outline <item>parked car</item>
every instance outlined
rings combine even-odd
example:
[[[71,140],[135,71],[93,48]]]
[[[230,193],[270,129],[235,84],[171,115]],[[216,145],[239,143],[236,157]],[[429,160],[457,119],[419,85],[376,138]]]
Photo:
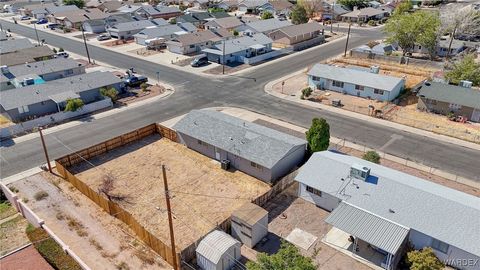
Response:
[[[55,58],[63,58],[61,57],[65,58],[68,58],[69,56],[70,55],[66,52],[58,52],[55,56]]]
[[[55,23],[51,24],[50,23],[47,27],[52,30],[56,30],[55,29],[60,27],[62,25]]]
[[[130,87],[135,87],[140,85],[143,83],[144,83],[148,82],[148,78],[144,76],[129,76],[131,77],[127,77],[124,82],[125,82],[126,85]]]
[[[44,18],[43,18],[39,20],[35,23],[38,24],[44,24],[48,23],[48,20]]]
[[[23,16],[22,17],[21,15],[20,20],[24,21],[25,20],[29,20],[32,18],[29,16],[25,15]]]
[[[205,55],[200,55],[202,56],[198,56],[191,62],[191,66],[194,67],[199,67],[208,63],[208,57]]]
[[[107,34],[102,34],[98,36],[97,35],[97,40],[100,41],[108,40],[111,39],[111,36]]]

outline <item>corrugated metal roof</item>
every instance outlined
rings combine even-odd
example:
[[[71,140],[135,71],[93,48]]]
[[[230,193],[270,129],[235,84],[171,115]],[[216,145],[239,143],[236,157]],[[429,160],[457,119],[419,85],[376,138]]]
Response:
[[[202,239],[196,249],[196,252],[210,261],[214,263],[218,263],[227,250],[231,247],[236,245],[241,246],[240,242],[235,239],[229,235],[222,231],[214,230]]]
[[[391,91],[397,85],[403,81],[403,79],[395,77],[383,75],[367,72],[360,71],[348,68],[338,67],[330,65],[322,64],[316,64],[309,70],[308,75],[314,76],[322,78],[360,85],[383,90],[387,91]]]
[[[359,208],[345,202],[343,202],[326,218],[326,222],[339,229],[363,240],[391,254],[396,254],[409,232],[408,228],[392,222]]]
[[[386,219],[435,238],[472,254],[480,256],[480,234],[478,233],[480,221],[480,198],[392,169],[366,161],[359,158],[329,151],[315,152],[307,163],[303,165],[295,180],[319,190]],[[365,181],[349,178],[350,168],[354,163],[371,169],[370,177]],[[392,209],[394,213],[388,210]]]
[[[219,112],[211,110],[193,110],[175,124],[174,129],[181,133],[200,140],[209,144],[270,169],[282,159],[300,146],[305,146],[306,141],[284,133]]]

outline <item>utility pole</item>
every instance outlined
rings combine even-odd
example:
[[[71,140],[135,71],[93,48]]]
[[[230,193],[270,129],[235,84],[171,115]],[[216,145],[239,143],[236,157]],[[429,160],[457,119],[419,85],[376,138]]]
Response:
[[[448,60],[450,55],[450,52],[453,40],[456,32],[457,26],[456,24],[451,34],[451,36],[448,49],[446,56],[446,60]]]
[[[351,21],[349,24],[347,37],[345,46],[344,57],[346,57],[348,45],[350,32],[351,28]]]
[[[177,265],[177,261],[175,247],[175,243],[173,225],[171,207],[170,202],[170,198],[167,180],[166,173],[165,165],[162,165],[162,169],[164,184],[166,203],[168,216],[170,235],[171,243],[171,247],[173,262],[173,269],[175,270],[179,270],[179,266]]]
[[[39,45],[40,45],[40,41],[38,33],[36,26],[36,23],[34,23],[34,29],[35,31],[38,44]]]
[[[89,53],[88,48],[86,41],[84,30],[83,25],[81,25],[81,27],[82,35],[86,51],[88,59],[89,64],[91,64],[91,61]]]
[[[158,71],[156,72],[157,78],[157,84],[159,85],[160,71]]]
[[[52,169],[49,158],[46,146],[43,135],[42,130],[44,128],[40,127],[39,128],[39,132],[43,148],[47,162],[49,172],[53,174]]]
[[[330,23],[331,27],[330,32],[333,33],[333,23],[335,15],[335,8],[336,0],[335,2],[334,0],[333,5],[331,12],[331,16]]]
[[[226,41],[224,37],[223,42],[222,59],[222,74],[225,74],[225,41]]]

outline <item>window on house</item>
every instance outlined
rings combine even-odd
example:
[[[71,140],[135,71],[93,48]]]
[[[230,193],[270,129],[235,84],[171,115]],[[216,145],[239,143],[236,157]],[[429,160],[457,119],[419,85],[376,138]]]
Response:
[[[320,81],[320,78],[315,76],[312,76],[312,80],[315,81]]]
[[[257,169],[261,169],[262,168],[261,165],[258,164],[254,162],[251,162],[251,166],[257,168]]]
[[[437,101],[435,100],[430,99],[426,99],[426,103],[430,105],[436,105],[437,103]]]
[[[65,73],[66,75],[70,75],[73,74],[73,70],[66,70]]]
[[[460,110],[462,107],[462,105],[458,104],[450,103],[449,106],[450,109],[453,110]]]
[[[333,86],[337,87],[342,88],[344,87],[344,83],[342,82],[333,80],[332,83]]]
[[[449,246],[447,243],[440,241],[436,239],[433,239],[432,242],[431,247],[434,249],[439,251],[443,253],[447,253]]]
[[[375,89],[374,88],[374,93],[379,95],[383,95],[384,93],[384,91],[383,90]]]
[[[29,110],[28,106],[22,106],[18,108],[19,113],[25,113],[29,112]]]
[[[195,47],[195,45],[191,45],[188,47],[193,48]]]
[[[320,197],[322,196],[322,192],[321,191],[309,186],[306,186],[306,188],[307,192],[311,193]]]
[[[364,86],[359,85],[355,85],[355,89],[358,90],[363,91],[364,90]]]

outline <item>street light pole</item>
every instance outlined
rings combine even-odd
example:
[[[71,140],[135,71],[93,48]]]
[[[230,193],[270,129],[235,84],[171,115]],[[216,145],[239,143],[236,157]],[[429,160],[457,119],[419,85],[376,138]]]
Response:
[[[84,31],[83,25],[81,25],[81,27],[82,35],[86,51],[88,59],[89,64],[91,64],[91,61],[88,49],[88,46],[87,45],[85,36]]]
[[[38,33],[36,26],[36,23],[34,23],[34,28],[38,44],[39,45],[40,45],[40,41]]]
[[[349,24],[347,37],[345,46],[344,57],[346,57],[348,45],[350,32],[351,28],[351,21]]]

